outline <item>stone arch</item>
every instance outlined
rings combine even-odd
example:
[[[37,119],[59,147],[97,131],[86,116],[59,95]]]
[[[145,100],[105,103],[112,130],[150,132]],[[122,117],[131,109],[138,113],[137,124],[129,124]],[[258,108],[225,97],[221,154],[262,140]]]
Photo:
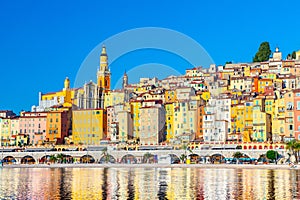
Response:
[[[221,163],[221,161],[226,157],[220,153],[215,153],[211,155],[210,158],[211,162],[214,163]]]
[[[95,160],[93,156],[89,155],[85,155],[80,158],[80,163],[95,163]]]
[[[4,164],[12,164],[16,163],[16,159],[12,156],[7,156],[3,158],[2,161]]]
[[[21,160],[21,164],[35,164],[36,162],[36,161],[32,156],[28,155],[24,156]]]
[[[136,164],[137,162],[137,158],[131,154],[128,154],[124,155],[121,159],[121,163],[130,164]]]
[[[178,156],[174,154],[169,154],[169,155],[171,158],[171,164],[179,164],[180,162],[180,160]]]
[[[46,155],[44,156],[39,159],[39,163],[43,164],[46,163],[50,162],[50,158],[51,156],[50,155]]]
[[[100,160],[100,163],[115,163],[116,161],[116,160],[112,155],[108,154],[103,156],[102,156]]]
[[[189,155],[190,161],[192,163],[198,163],[200,158],[201,157],[197,154],[193,153]]]

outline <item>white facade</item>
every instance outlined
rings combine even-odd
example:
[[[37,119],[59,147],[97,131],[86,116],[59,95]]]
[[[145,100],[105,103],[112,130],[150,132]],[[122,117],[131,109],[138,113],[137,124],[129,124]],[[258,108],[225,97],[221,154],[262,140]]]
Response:
[[[64,96],[60,96],[58,102],[58,97],[55,97],[51,100],[42,100],[42,94],[43,93],[39,92],[39,102],[38,106],[32,106],[31,111],[32,112],[43,112],[52,107],[53,106],[60,104],[61,104],[65,103],[64,98]]]
[[[210,99],[208,104],[205,109],[205,113],[203,117],[203,131],[204,141],[208,142],[213,141],[218,141],[222,142],[226,141],[228,133],[228,127],[230,127],[231,117],[231,100],[228,98],[219,98],[217,99]]]

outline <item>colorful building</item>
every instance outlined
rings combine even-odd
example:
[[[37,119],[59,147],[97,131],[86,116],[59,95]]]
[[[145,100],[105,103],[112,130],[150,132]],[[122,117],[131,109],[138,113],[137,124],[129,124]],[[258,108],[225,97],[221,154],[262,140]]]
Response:
[[[103,109],[91,109],[87,110],[73,110],[72,115],[73,122],[72,127],[72,132],[74,145],[75,144],[95,145],[99,145],[101,140],[106,137],[105,136],[105,127],[104,122],[106,118],[104,117],[105,113]]]
[[[59,110],[55,111],[51,111],[47,113],[47,122],[46,135],[46,139],[47,143],[54,144],[64,144],[65,142],[65,137],[68,137],[71,131],[71,124],[70,111],[62,110]]]
[[[25,144],[32,145],[36,145],[43,144],[46,139],[47,119],[48,112],[22,112],[19,119],[19,126],[20,130],[18,135],[20,134],[21,142],[23,139],[22,135],[27,136],[28,136],[28,142]]]

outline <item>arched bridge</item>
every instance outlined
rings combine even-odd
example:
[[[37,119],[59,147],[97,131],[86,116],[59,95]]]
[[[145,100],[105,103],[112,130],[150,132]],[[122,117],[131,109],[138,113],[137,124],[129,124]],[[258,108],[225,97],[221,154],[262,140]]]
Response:
[[[215,155],[220,155],[225,158],[232,158],[235,152],[239,152],[246,156],[250,158],[254,158],[258,159],[261,155],[266,153],[268,150],[264,149],[250,150],[240,149],[235,150],[195,150],[191,151],[187,150],[142,150],[136,151],[114,150],[109,150],[105,152],[101,151],[63,151],[59,152],[55,151],[35,152],[2,152],[1,159],[5,162],[13,160],[17,164],[30,162],[33,163],[40,163],[46,159],[48,159],[55,154],[58,158],[58,155],[63,154],[67,160],[73,159],[71,161],[81,162],[85,162],[82,160],[87,160],[95,162],[113,162],[122,163],[120,162],[140,163],[144,161],[145,157],[149,158],[152,156],[165,156],[169,155],[172,157],[179,158],[183,155],[186,155],[188,157],[191,155],[196,155],[200,157],[211,157]],[[279,154],[287,158],[287,152],[283,149],[275,149]]]

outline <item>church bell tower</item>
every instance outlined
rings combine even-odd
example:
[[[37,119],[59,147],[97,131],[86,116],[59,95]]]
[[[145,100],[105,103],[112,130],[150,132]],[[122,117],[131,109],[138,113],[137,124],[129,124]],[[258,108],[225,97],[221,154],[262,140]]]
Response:
[[[111,74],[108,68],[108,58],[105,45],[104,47],[103,45],[102,50],[100,57],[100,68],[98,72],[97,73],[97,84],[100,89],[105,92],[108,92],[110,89],[110,82]]]

